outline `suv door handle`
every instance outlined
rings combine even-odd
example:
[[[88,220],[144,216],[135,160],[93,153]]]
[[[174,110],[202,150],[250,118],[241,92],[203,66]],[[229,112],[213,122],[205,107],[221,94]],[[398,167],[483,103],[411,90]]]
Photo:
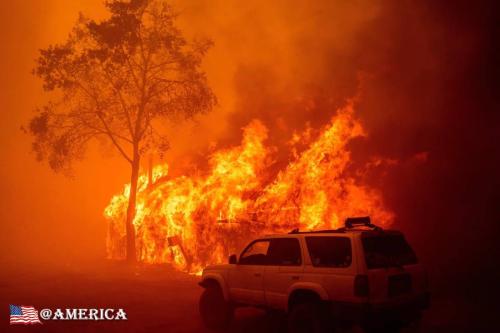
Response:
[[[300,277],[298,276],[291,276],[291,279],[294,280],[299,280]]]
[[[263,275],[260,273],[254,273],[254,276],[256,277],[260,277]]]

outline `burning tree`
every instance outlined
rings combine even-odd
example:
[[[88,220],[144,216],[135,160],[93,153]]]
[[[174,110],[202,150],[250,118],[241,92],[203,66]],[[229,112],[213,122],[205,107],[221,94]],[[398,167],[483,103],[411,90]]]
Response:
[[[97,22],[81,15],[66,41],[41,50],[33,73],[43,80],[45,90],[56,92],[53,100],[38,110],[28,127],[30,134],[34,136],[33,148],[39,160],[47,160],[51,168],[56,171],[70,171],[71,162],[82,157],[89,142],[95,139],[109,143],[131,165],[131,175],[126,218],[127,260],[136,261],[134,219],[136,212],[136,196],[141,157],[147,152],[156,151],[160,153],[168,148],[168,142],[160,128],[161,120],[188,118],[211,109],[217,101],[207,83],[206,76],[200,68],[203,57],[211,45],[210,41],[196,41],[188,43],[174,23],[176,15],[168,4],[158,0],[133,0],[129,2],[114,0],[105,3],[111,15],[108,19]]]

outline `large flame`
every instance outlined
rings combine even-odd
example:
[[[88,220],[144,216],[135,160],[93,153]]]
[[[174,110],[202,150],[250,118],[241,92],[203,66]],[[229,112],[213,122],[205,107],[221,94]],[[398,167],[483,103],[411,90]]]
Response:
[[[296,135],[289,141],[293,156],[291,163],[269,180],[274,149],[265,145],[268,129],[256,119],[243,129],[243,138],[240,146],[213,153],[209,158],[209,169],[205,174],[168,178],[168,165],[161,165],[154,168],[151,183],[145,173],[139,179],[136,216],[134,222],[139,260],[150,263],[170,263],[179,269],[190,272],[197,272],[206,265],[225,261],[228,254],[238,252],[245,243],[261,234],[287,232],[294,228],[307,229],[323,229],[339,227],[347,216],[369,215],[379,224],[386,226],[392,222],[393,214],[383,206],[381,194],[374,189],[358,183],[354,177],[346,174],[346,169],[350,162],[350,153],[345,146],[351,139],[365,135],[361,124],[354,118],[352,104],[339,110],[313,142],[309,131]],[[114,196],[104,213],[109,223],[107,245],[108,257],[125,258],[125,222],[130,185],[127,184],[122,194]],[[307,147],[297,154],[295,147],[299,143]]]

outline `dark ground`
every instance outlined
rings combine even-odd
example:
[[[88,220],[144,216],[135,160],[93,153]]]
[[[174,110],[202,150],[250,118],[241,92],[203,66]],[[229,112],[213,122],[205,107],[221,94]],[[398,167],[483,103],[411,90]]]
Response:
[[[197,303],[202,289],[197,285],[198,277],[178,272],[168,267],[150,266],[132,270],[118,263],[103,262],[98,264],[75,267],[67,266],[63,269],[50,266],[40,267],[17,265],[4,265],[0,277],[0,315],[1,321],[0,332],[171,332],[208,332],[202,325],[198,312]],[[448,295],[434,291],[433,305],[425,314],[420,329],[410,328],[404,332],[491,332],[498,331],[498,327],[493,325],[499,313],[500,307],[487,300],[479,301],[462,296],[462,292]],[[44,321],[43,325],[26,326],[22,325],[9,325],[9,304],[20,305],[32,305],[39,310],[45,308],[71,308],[75,307],[92,308],[123,308],[128,316],[128,321]],[[284,320],[278,316],[267,315],[262,311],[250,308],[237,310],[235,321],[229,332],[270,332],[277,333],[284,330]],[[351,332],[361,332],[360,328],[354,328]]]

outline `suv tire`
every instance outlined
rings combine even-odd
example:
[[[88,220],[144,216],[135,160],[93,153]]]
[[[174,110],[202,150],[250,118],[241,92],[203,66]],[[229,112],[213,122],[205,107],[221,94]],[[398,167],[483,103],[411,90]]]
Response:
[[[323,333],[332,331],[324,307],[318,302],[305,302],[294,305],[288,316],[288,332],[293,333]]]
[[[219,329],[226,328],[232,321],[234,314],[234,308],[225,299],[219,286],[208,286],[203,292],[200,298],[199,309],[202,319],[206,327],[212,329]]]

